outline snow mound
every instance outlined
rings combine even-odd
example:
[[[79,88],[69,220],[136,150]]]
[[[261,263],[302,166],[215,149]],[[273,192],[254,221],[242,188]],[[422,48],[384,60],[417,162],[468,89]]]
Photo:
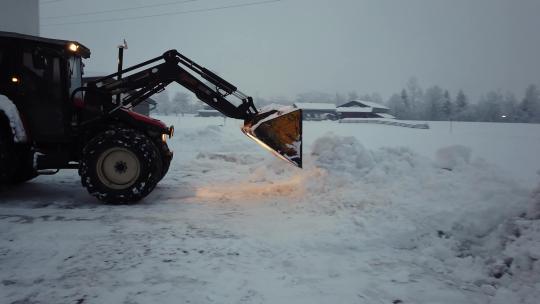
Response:
[[[480,255],[485,261],[485,272],[489,277],[481,282],[493,287],[492,298],[492,303],[497,304],[517,302],[518,298],[520,303],[537,303],[540,296],[540,219],[538,215],[538,209],[534,209],[524,216],[510,217],[495,230],[482,240],[481,245],[485,251],[485,255]],[[538,189],[533,192],[531,199],[532,206],[539,207],[540,185]]]
[[[422,157],[408,148],[404,147],[386,147],[375,150],[366,149],[355,137],[343,137],[332,134],[328,134],[317,139],[312,146],[311,159],[306,160],[308,164],[312,163],[313,167],[326,171],[332,178],[333,186],[337,186],[359,182],[377,184],[391,183],[399,180],[403,181],[408,180],[413,183],[417,176],[422,174],[430,170],[430,161]],[[306,168],[309,170],[309,164]]]
[[[332,134],[328,134],[317,139],[313,145],[311,154],[316,160],[316,164],[320,167],[333,172],[347,172],[356,173],[365,172],[374,166],[374,162],[372,154],[354,137],[343,137]]]
[[[452,170],[456,168],[470,163],[471,157],[472,152],[470,148],[465,146],[459,145],[454,145],[439,149],[436,153],[435,157],[436,165],[440,168]]]

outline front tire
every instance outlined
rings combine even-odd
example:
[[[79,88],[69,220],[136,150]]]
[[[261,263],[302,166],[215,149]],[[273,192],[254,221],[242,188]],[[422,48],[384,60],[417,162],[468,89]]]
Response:
[[[140,200],[148,195],[154,188],[161,178],[162,170],[162,162],[159,151],[152,141],[145,135],[135,130],[129,129],[113,129],[100,134],[90,141],[83,150],[79,171],[82,183],[87,189],[90,194],[105,202],[112,203],[132,203]]]
[[[160,148],[162,162],[162,171],[161,178],[160,180],[164,178],[168,171],[173,157],[173,153],[165,142],[160,142],[158,145]]]

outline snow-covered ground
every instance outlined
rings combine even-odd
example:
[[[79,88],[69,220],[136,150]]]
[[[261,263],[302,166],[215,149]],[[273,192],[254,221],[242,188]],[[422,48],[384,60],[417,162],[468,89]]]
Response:
[[[471,123],[454,123],[451,133],[447,122],[430,123],[431,129],[421,130],[380,125],[304,122],[304,170],[297,169],[275,158],[240,133],[238,121],[217,118],[163,117],[166,122],[175,124],[177,132],[171,142],[175,156],[170,172],[147,199],[139,204],[118,206],[104,205],[89,196],[81,186],[76,171],[64,171],[55,176],[42,176],[26,184],[0,192],[0,303],[537,303],[540,292],[540,188],[533,190],[539,184],[540,154],[540,125]]]

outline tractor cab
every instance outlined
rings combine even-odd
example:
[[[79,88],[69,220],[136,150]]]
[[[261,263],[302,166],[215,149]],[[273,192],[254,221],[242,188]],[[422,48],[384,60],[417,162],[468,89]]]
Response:
[[[44,38],[8,32],[0,32],[0,94],[9,98],[16,106],[23,119],[27,133],[33,141],[41,143],[61,143],[69,140],[73,107],[71,103],[71,93],[82,85],[82,75],[83,69],[82,58],[90,57],[90,51],[78,42]]]

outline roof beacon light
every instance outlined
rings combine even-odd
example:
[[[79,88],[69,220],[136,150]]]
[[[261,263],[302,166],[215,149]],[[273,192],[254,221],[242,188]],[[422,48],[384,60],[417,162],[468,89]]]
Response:
[[[77,52],[78,48],[79,50],[79,45],[78,45],[75,43],[71,43],[68,45],[68,49],[73,52]]]

